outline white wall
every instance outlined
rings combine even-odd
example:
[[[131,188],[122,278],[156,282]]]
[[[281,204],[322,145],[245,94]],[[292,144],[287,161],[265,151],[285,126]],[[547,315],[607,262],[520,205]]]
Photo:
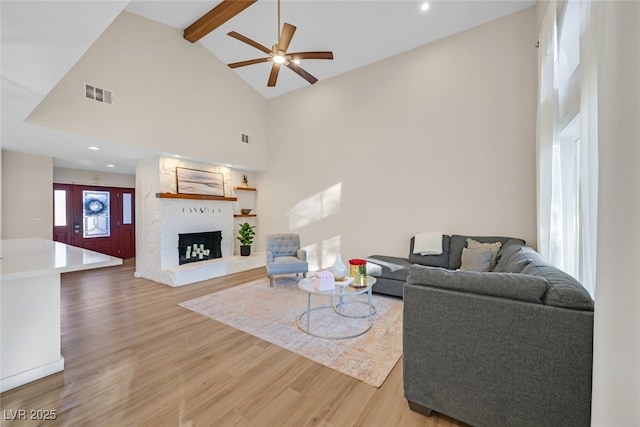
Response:
[[[638,120],[640,107],[640,2],[596,2],[604,13],[598,88],[599,163],[598,234],[594,350],[592,425],[599,427],[629,427],[638,425],[640,417],[640,280],[637,272],[638,256],[635,244],[640,238],[640,124]]]
[[[4,215],[3,205],[4,206],[3,200],[4,198],[1,194],[0,196],[0,240],[3,236],[2,232],[2,228]],[[2,162],[3,164],[2,158],[3,150],[0,150],[0,189],[3,189],[3,175]],[[1,244],[0,247],[0,256],[1,258],[2,249]],[[3,190],[3,194],[4,194],[4,190]]]
[[[199,43],[193,44],[183,39],[182,31],[129,13],[123,12],[28,117],[27,122],[77,134],[160,150],[167,154],[176,153],[203,161],[226,163],[249,169],[264,169],[266,149],[266,101],[237,75]],[[113,107],[84,99],[84,81],[114,91]],[[250,134],[251,144],[241,142],[241,133]]]
[[[312,268],[332,265],[336,252],[342,252],[343,259],[379,254],[407,256],[409,237],[418,232],[439,230],[450,234],[503,235],[522,237],[535,247],[535,124],[536,90],[535,7],[303,89],[268,101],[268,170],[258,175],[260,223],[259,233],[298,232],[311,254]]]
[[[52,192],[53,179],[52,175],[53,165],[53,159],[49,157],[26,154],[3,150],[2,155],[2,239],[39,237],[47,239],[52,239],[53,221],[53,197]]]
[[[65,168],[53,167],[53,182],[63,184],[92,185],[115,187],[131,188],[135,188],[135,174],[130,174],[108,173],[102,172]]]

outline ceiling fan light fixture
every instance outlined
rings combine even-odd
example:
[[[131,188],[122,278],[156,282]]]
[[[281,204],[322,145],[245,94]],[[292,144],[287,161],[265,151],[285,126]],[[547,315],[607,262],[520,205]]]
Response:
[[[227,64],[230,68],[236,68],[266,62],[272,62],[270,74],[267,83],[267,87],[275,87],[281,66],[285,66],[311,84],[317,83],[317,79],[299,66],[300,59],[318,59],[333,60],[333,53],[330,51],[317,52],[313,51],[306,52],[288,53],[288,49],[292,38],[296,30],[295,26],[285,22],[281,30],[280,21],[280,0],[278,0],[278,37],[277,42],[269,49],[265,46],[253,40],[234,31],[229,32],[228,35],[261,51],[267,54],[267,57],[253,59]],[[224,0],[227,1],[240,1],[238,0]]]

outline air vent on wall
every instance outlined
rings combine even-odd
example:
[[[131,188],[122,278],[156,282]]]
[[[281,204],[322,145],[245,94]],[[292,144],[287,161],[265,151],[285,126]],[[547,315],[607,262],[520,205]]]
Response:
[[[85,98],[98,102],[110,105],[113,105],[113,91],[98,87],[96,85],[85,83]]]

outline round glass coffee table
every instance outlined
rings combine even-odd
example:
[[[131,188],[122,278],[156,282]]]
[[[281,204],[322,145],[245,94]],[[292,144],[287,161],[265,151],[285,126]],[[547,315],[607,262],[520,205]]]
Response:
[[[303,279],[298,282],[298,288],[307,292],[307,309],[300,314],[296,320],[297,326],[307,334],[321,338],[330,339],[344,339],[357,337],[369,331],[373,323],[372,317],[377,311],[375,307],[372,303],[372,288],[376,281],[375,277],[367,276],[363,287],[354,287],[353,283],[345,286],[337,284],[333,290],[320,291],[315,288],[314,277],[308,277]],[[360,327],[354,331],[341,334],[326,334],[313,332],[311,328],[311,313],[320,310],[332,310],[339,315],[340,319],[366,319],[364,327]],[[330,297],[330,305],[311,306],[311,295],[327,296]],[[360,314],[345,313],[345,307],[351,304],[364,304],[366,308],[365,312]],[[367,301],[354,301],[344,300],[347,298],[367,293]],[[334,304],[334,297],[338,302]]]

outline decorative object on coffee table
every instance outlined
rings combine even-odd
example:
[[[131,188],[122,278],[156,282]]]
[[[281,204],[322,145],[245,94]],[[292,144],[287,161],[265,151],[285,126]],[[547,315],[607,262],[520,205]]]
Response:
[[[251,248],[255,234],[255,226],[250,225],[250,224],[246,222],[242,224],[241,223],[237,239],[241,242],[240,251],[241,256],[249,256]]]
[[[314,284],[316,291],[327,291],[334,290],[335,288],[334,274],[329,271],[320,271],[315,273],[314,278]]]
[[[331,271],[334,275],[336,281],[343,281],[345,277],[347,274],[347,269],[346,265],[342,262],[341,258],[341,254],[337,253],[336,256],[335,262],[331,268]]]
[[[351,286],[357,288],[362,287],[366,287],[366,279],[367,275],[366,270],[366,260],[362,259],[349,259],[350,269],[350,276],[354,277],[354,282]]]

